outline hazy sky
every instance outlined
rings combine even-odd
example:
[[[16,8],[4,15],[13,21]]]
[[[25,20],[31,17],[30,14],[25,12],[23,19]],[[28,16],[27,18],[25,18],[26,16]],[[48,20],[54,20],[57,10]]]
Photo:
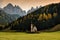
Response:
[[[7,5],[8,3],[12,3],[14,5],[19,5],[23,10],[27,10],[31,8],[32,7],[34,7],[42,5],[42,6],[53,3],[57,3],[60,2],[60,0],[0,0],[0,6],[3,7]]]

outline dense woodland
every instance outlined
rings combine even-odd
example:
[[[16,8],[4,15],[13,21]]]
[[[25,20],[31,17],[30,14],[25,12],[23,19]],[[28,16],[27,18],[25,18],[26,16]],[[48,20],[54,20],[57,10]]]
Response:
[[[21,17],[15,21],[13,21],[13,22],[8,24],[3,27],[0,28],[0,30],[11,30],[22,31],[27,32],[25,31],[30,31],[31,27],[31,23],[32,25],[33,23],[34,27],[35,25],[38,31],[49,29],[48,30],[54,27],[55,25],[60,24],[60,3],[55,3],[57,4],[50,4],[40,8],[35,11],[31,13],[29,13],[26,15],[22,17]]]

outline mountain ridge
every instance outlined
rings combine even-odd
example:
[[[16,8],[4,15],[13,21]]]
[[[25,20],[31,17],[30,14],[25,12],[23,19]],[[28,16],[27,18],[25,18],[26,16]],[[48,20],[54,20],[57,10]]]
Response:
[[[51,4],[38,9],[39,10],[35,10],[35,11],[28,14],[20,18],[6,26],[5,27],[4,29],[10,27],[11,29],[10,30],[23,31],[30,31],[30,27],[32,23],[33,24],[37,27],[38,31],[43,30],[50,29],[55,26],[55,25],[60,24],[60,3],[55,3],[57,4]]]
[[[4,11],[9,14],[19,14],[17,15],[22,16],[26,15],[26,11],[21,9],[20,7],[15,5],[14,7],[10,2],[8,5],[3,8]]]

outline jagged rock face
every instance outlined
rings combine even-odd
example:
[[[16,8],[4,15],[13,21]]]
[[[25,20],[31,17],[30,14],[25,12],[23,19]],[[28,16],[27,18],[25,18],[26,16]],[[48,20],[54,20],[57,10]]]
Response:
[[[37,8],[39,7],[33,8],[35,7],[31,7],[31,9],[27,11],[27,14],[33,12],[38,9],[42,7]]]
[[[10,14],[17,14],[21,16],[27,15],[25,14],[27,13],[20,8],[20,7],[15,5],[14,7],[10,2],[6,7],[5,6],[3,10],[7,13]]]
[[[43,6],[37,7],[39,6],[35,7],[37,8],[31,7],[32,8],[28,10],[27,13],[28,14],[37,10]]]

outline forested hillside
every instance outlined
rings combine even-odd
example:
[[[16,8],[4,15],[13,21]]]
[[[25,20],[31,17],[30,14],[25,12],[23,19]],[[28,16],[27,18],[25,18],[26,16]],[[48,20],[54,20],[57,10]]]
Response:
[[[60,24],[60,3],[55,3],[57,4],[50,4],[40,8],[33,12],[29,13],[25,16],[22,17],[11,23],[7,25],[2,29],[5,29],[10,28],[10,30],[23,31],[30,31],[30,28],[31,24],[32,24],[37,27],[37,29],[38,31],[43,30],[50,29],[55,26],[55,25]]]

